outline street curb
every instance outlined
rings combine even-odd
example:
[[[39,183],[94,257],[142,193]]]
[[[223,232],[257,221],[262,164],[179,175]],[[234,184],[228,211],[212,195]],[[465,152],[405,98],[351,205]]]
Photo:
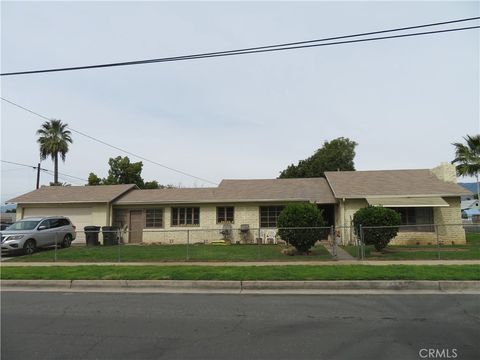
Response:
[[[6,287],[23,287],[37,289],[41,290],[43,288],[67,288],[65,289],[71,288],[72,280],[1,280],[0,283],[2,290]]]
[[[99,290],[103,291],[116,290],[150,290],[155,291],[168,290],[177,291],[181,290],[192,291],[279,291],[289,290],[296,291],[324,290],[333,291],[357,290],[418,291],[436,291],[440,292],[471,291],[480,292],[480,281],[428,281],[404,280],[342,281],[237,281],[179,280],[0,280],[1,290],[68,290]]]

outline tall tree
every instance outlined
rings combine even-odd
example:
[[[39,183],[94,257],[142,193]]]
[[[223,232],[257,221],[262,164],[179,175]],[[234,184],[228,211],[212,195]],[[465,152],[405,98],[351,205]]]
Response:
[[[89,174],[88,181],[88,185],[105,185],[128,184],[136,184],[139,188],[144,189],[173,188],[172,184],[167,186],[161,185],[155,180],[145,182],[141,175],[143,166],[143,162],[130,162],[130,158],[119,156],[115,158],[110,158],[108,163],[110,168],[109,169],[107,178],[102,179],[92,172]]]
[[[344,137],[340,137],[331,141],[325,141],[322,147],[315,152],[312,156],[304,160],[300,160],[297,165],[291,164],[284,170],[280,174],[279,178],[299,178],[324,177],[324,172],[342,170],[342,171],[355,170],[354,166],[355,148],[358,144],[356,142]]]
[[[480,186],[479,182],[480,168],[480,134],[475,135],[467,135],[464,139],[467,144],[459,143],[455,143],[451,144],[455,147],[455,158],[452,162],[452,164],[456,164],[456,169],[457,175],[462,176],[473,176],[476,178],[477,186],[477,199],[480,199]]]
[[[54,184],[58,186],[58,157],[60,156],[63,162],[65,161],[66,155],[69,149],[69,144],[73,143],[71,136],[71,132],[67,130],[68,124],[64,123],[61,120],[53,119],[43,123],[40,129],[38,129],[36,134],[40,137],[37,140],[40,146],[40,158],[43,160],[50,156],[54,163]]]
[[[108,174],[108,176],[105,181],[105,184],[136,184],[140,188],[144,188],[144,181],[141,175],[143,164],[142,162],[130,162],[130,159],[127,157],[123,157],[119,156],[115,158],[110,158],[108,162],[110,167]]]

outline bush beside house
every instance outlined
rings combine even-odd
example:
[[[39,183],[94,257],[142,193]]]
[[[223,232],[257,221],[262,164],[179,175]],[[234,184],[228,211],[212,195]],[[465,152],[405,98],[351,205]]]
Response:
[[[310,248],[315,244],[315,242],[321,239],[323,230],[319,228],[324,226],[322,211],[315,206],[309,203],[302,203],[298,204],[289,204],[283,209],[278,218],[278,233],[282,239],[287,241],[290,244],[295,247],[298,252],[303,253],[307,253]]]
[[[360,237],[360,225],[362,226],[364,243],[368,245],[374,245],[376,250],[379,251],[385,248],[392,239],[397,236],[397,235],[401,221],[401,217],[399,213],[391,209],[378,206],[370,206],[358,210],[353,217],[354,230],[356,235]],[[377,228],[367,228],[369,227],[379,227]]]

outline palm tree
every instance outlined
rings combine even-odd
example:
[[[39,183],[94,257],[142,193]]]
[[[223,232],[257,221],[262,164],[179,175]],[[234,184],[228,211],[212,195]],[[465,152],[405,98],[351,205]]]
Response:
[[[457,164],[456,167],[457,175],[462,176],[475,176],[477,184],[477,198],[480,198],[480,187],[479,183],[480,167],[480,135],[477,134],[472,136],[468,135],[464,138],[466,145],[461,143],[452,143],[455,147],[455,158],[452,162],[452,164]]]
[[[68,124],[64,124],[61,120],[52,119],[43,123],[41,128],[35,133],[40,136],[37,140],[40,146],[40,159],[45,160],[49,155],[54,162],[54,184],[58,185],[58,156],[61,156],[62,161],[65,161],[65,156],[69,149],[69,143],[73,142],[71,138],[71,132],[67,130]]]

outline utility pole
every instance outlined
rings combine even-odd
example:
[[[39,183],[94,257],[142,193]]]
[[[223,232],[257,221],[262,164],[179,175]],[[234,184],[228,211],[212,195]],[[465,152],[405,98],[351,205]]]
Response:
[[[39,189],[40,179],[40,163],[38,163],[37,170],[36,188],[37,189]]]

